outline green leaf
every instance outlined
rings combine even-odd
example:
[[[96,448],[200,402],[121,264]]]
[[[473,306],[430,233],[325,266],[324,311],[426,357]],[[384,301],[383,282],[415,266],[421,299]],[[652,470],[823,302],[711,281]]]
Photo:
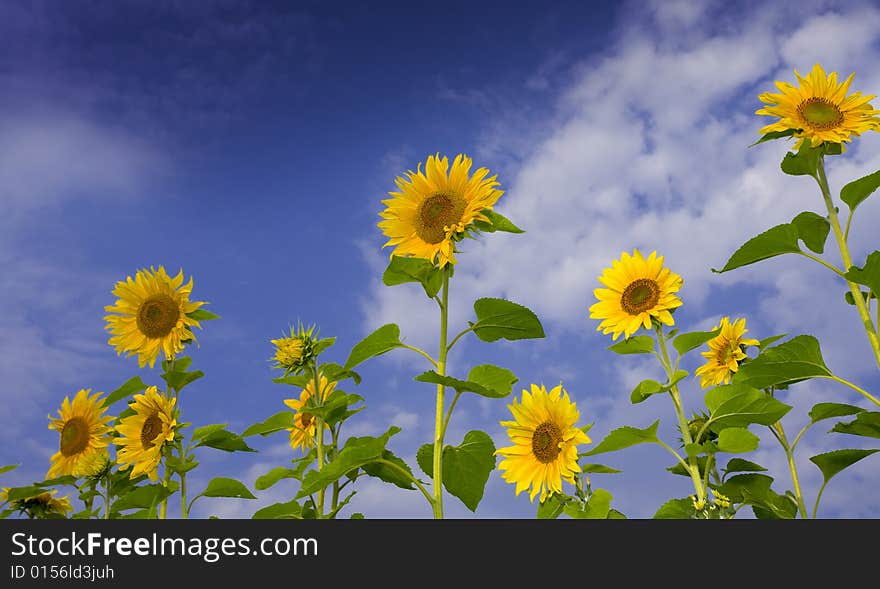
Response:
[[[15,469],[21,465],[19,464],[9,464],[11,465],[7,465],[0,467],[0,474],[11,471]]]
[[[225,497],[249,499],[257,499],[247,488],[244,484],[237,480],[225,477],[216,477],[211,480],[205,490],[199,495],[207,497]]]
[[[272,382],[280,384],[288,384],[297,388],[305,388],[306,386],[313,377],[307,374],[300,374],[298,375],[291,374],[280,377],[272,378]]]
[[[466,433],[460,446],[444,446],[442,457],[443,484],[447,491],[461,500],[474,513],[483,496],[485,485],[491,472],[495,467],[495,446],[490,436],[484,432],[477,430]],[[429,476],[433,476],[433,444],[425,444],[417,451],[417,461],[421,469]]]
[[[567,504],[564,509],[565,514],[574,519],[607,519],[610,509],[610,504],[612,500],[611,493],[603,489],[595,489],[589,500],[582,506],[574,502]]]
[[[426,259],[396,256],[392,256],[390,262],[383,275],[383,283],[388,286],[392,286],[412,282],[420,283],[423,287],[427,296],[431,298],[437,295],[442,285],[443,276],[442,271]]]
[[[46,489],[40,486],[32,485],[33,486],[16,487],[7,489],[7,501],[11,502],[16,500],[27,499],[31,498],[44,492],[46,492]]]
[[[626,515],[621,512],[614,509],[610,509],[606,519],[624,520],[627,519]]]
[[[630,399],[633,404],[637,404],[643,402],[651,396],[664,391],[662,384],[654,380],[648,379],[639,383],[632,391]]]
[[[321,470],[313,470],[308,472],[303,479],[297,499],[303,498],[328,486],[351,471],[362,467],[366,464],[380,459],[384,455],[386,445],[390,437],[401,431],[398,427],[392,426],[381,437],[350,437],[338,455]]]
[[[192,440],[200,440],[213,433],[220,430],[223,430],[227,425],[228,424],[224,423],[219,424],[211,424],[199,427],[192,431]]]
[[[322,363],[319,368],[319,372],[323,373],[326,378],[331,382],[339,382],[351,377],[357,386],[361,381],[361,376],[355,371],[346,369],[340,365],[335,363]]]
[[[864,411],[859,413],[854,421],[847,423],[839,423],[834,426],[831,431],[836,432],[873,438],[880,438],[880,412],[872,412]]]
[[[732,381],[759,389],[763,389],[775,386],[792,384],[799,381],[815,377],[829,377],[833,375],[824,362],[818,341],[814,336],[800,335],[784,343],[765,349],[755,358],[742,364]]]
[[[813,212],[802,212],[795,217],[792,222],[797,231],[799,237],[809,249],[818,254],[823,254],[825,243],[830,230],[830,224],[827,219]]]
[[[798,245],[798,230],[791,224],[782,224],[774,227],[749,240],[737,250],[733,254],[721,270],[711,269],[716,273],[721,273],[758,262],[769,258],[788,253],[795,253],[801,251]]]
[[[676,462],[672,467],[668,467],[665,469],[673,474],[681,476],[689,477],[691,476],[690,472],[683,467],[680,462]],[[697,464],[700,472],[705,472],[706,462],[708,458],[707,456],[697,456]]]
[[[490,209],[485,209],[481,212],[489,219],[488,223],[484,221],[476,221],[474,224],[478,230],[490,233],[500,231],[514,233],[524,233],[524,231],[511,222],[511,221],[502,215]]]
[[[865,265],[863,267],[851,266],[844,276],[847,280],[869,287],[875,295],[880,296],[880,251],[873,251],[867,258]]]
[[[427,371],[415,377],[416,381],[443,385],[453,388],[459,393],[470,392],[489,398],[502,398],[511,394],[512,386],[518,379],[511,371],[491,365],[481,365],[472,369],[469,375],[469,380],[465,381],[447,376],[442,376],[433,371]],[[481,383],[470,379],[475,378]]]
[[[680,355],[682,355],[704,344],[719,335],[721,328],[710,331],[700,331],[685,333],[677,336],[673,341],[673,345]]]
[[[772,336],[759,340],[758,347],[760,351],[767,347],[779,340],[781,340],[789,334],[780,334]]]
[[[762,472],[767,471],[767,469],[756,463],[739,458],[731,458],[724,469],[725,475],[729,473],[738,472]]]
[[[789,129],[784,131],[775,131],[764,134],[759,140],[752,144],[748,146],[749,148],[771,140],[790,137],[799,131],[796,129]]]
[[[635,445],[645,443],[660,443],[657,435],[657,431],[659,424],[659,419],[647,428],[642,429],[626,426],[611,431],[596,447],[580,456],[590,456],[608,452],[617,451]]]
[[[864,409],[852,405],[836,403],[820,403],[813,406],[809,414],[812,424],[822,420],[830,418],[846,416],[861,413]]]
[[[846,468],[867,457],[879,451],[880,449],[841,449],[817,455],[810,458],[811,461],[818,466],[824,477],[824,484],[826,484],[836,475]]]
[[[722,385],[707,392],[705,402],[711,413],[706,425],[713,431],[720,432],[726,428],[735,427],[745,427],[753,423],[770,426],[775,423],[791,410],[791,406],[785,404],[764,392],[746,386],[736,385]]]
[[[412,481],[413,477],[411,469],[403,460],[392,453],[391,451],[385,450],[382,455],[383,462],[371,462],[363,465],[362,469],[367,475],[395,485],[401,488],[410,490],[415,489]],[[385,462],[393,463],[397,468],[391,466]],[[407,477],[405,473],[410,473]]]
[[[190,318],[199,321],[203,321],[219,319],[221,317],[213,313],[204,309],[198,309],[186,315]]]
[[[104,401],[104,406],[108,407],[121,400],[129,397],[134,394],[139,393],[145,390],[147,386],[142,380],[140,376],[135,376],[128,380],[121,386],[106,397]]]
[[[623,471],[599,464],[588,464],[581,465],[581,469],[583,473],[611,474],[621,473]]]
[[[315,417],[323,419],[328,425],[332,426],[364,409],[362,407],[349,411],[349,407],[364,400],[361,396],[354,394],[349,394],[337,388],[324,400],[323,404],[319,407],[314,404],[318,401],[314,396],[309,399],[301,410],[303,410]]]
[[[759,445],[759,437],[745,428],[730,427],[722,430],[719,434],[717,444],[719,451],[730,453],[745,453],[753,451],[757,449]]]
[[[823,152],[823,147],[811,147],[809,141],[805,141],[796,154],[791,152],[786,153],[780,167],[784,173],[797,176],[804,175],[815,176],[818,164],[818,160]]]
[[[621,355],[638,354],[646,354],[654,351],[654,339],[649,336],[632,336],[608,347],[609,350]]]
[[[542,502],[539,503],[536,515],[537,519],[556,519],[562,513],[566,503],[575,500],[567,495],[562,495],[558,493],[553,493]]]
[[[693,501],[689,498],[683,498],[681,499],[672,499],[663,504],[653,516],[653,519],[692,519],[696,514],[693,504]]]
[[[224,429],[208,433],[195,447],[208,447],[225,451],[230,452],[238,451],[255,452],[253,448],[249,447],[242,437]]]
[[[111,504],[111,512],[121,512],[130,509],[146,509],[158,504],[171,493],[160,484],[151,484],[136,487]]]
[[[797,512],[797,505],[788,495],[779,495],[771,489],[773,478],[762,474],[748,473],[750,474],[738,474],[730,478],[723,484],[717,487],[717,491],[729,498],[734,505],[738,503],[752,505],[756,517],[763,519],[793,519]]]
[[[504,299],[494,298],[482,298],[475,301],[474,306],[477,322],[472,325],[473,330],[477,337],[483,341],[492,342],[501,339],[514,340],[536,338],[541,338],[545,336],[542,326],[537,316],[529,309],[521,305]]]
[[[293,426],[294,420],[294,413],[291,411],[282,411],[275,414],[263,421],[252,425],[245,429],[241,436],[246,437],[258,434],[264,436],[281,430],[285,430]]]
[[[188,372],[178,371],[166,372],[160,375],[172,389],[179,392],[186,386],[196,380],[204,376],[204,372],[200,370]]]
[[[302,512],[302,508],[296,500],[292,500],[284,503],[276,503],[263,508],[254,513],[251,519],[301,519]]]
[[[847,184],[842,189],[840,193],[841,200],[847,204],[852,212],[864,200],[880,187],[880,171],[877,171]]]
[[[399,327],[395,324],[386,324],[376,330],[353,347],[349,356],[344,365],[344,369],[350,369],[370,358],[378,356],[403,345],[399,338],[400,334]]]

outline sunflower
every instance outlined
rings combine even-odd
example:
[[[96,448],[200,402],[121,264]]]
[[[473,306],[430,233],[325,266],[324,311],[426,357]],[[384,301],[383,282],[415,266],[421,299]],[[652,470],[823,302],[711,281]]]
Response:
[[[695,371],[695,375],[701,376],[701,387],[705,388],[729,383],[732,375],[738,370],[739,362],[747,358],[743,348],[747,346],[759,346],[758,340],[742,337],[748,331],[745,327],[746,319],[741,318],[732,323],[726,315],[720,320],[720,324],[715,326],[712,330],[721,329],[720,334],[708,342],[709,351],[700,353],[708,360]]]
[[[307,329],[301,325],[296,329],[290,327],[290,335],[277,339],[270,340],[275,347],[274,359],[276,368],[284,369],[285,374],[293,373],[299,374],[307,367],[315,356],[316,339],[315,326],[311,326]]]
[[[182,351],[185,341],[195,339],[190,327],[201,327],[200,322],[188,316],[201,307],[205,302],[189,302],[193,284],[192,276],[185,285],[182,270],[172,279],[161,265],[157,270],[153,268],[139,270],[134,279],[130,276],[124,281],[118,281],[112,293],[119,298],[114,305],[105,307],[105,311],[113,314],[105,317],[107,324],[105,328],[112,334],[108,343],[116,348],[118,354],[126,353],[128,357],[137,353],[139,366],[143,367],[148,363],[153,367],[160,350],[164,351],[165,359],[171,359]]]
[[[301,393],[299,399],[283,400],[286,405],[295,411],[293,428],[287,428],[290,433],[290,442],[291,448],[305,450],[313,446],[316,433],[316,420],[314,416],[302,410],[306,404],[315,394],[314,380],[311,378]],[[328,379],[321,372],[318,376],[322,402],[335,390],[336,382],[328,382]]]
[[[795,69],[795,74],[799,82],[799,88],[786,82],[776,81],[776,86],[782,93],[763,93],[758,97],[766,106],[756,111],[756,114],[776,117],[780,119],[760,129],[760,134],[796,130],[795,137],[799,139],[795,149],[799,149],[805,140],[809,140],[808,146],[816,147],[824,142],[844,144],[851,141],[851,137],[873,129],[877,130],[880,125],[879,112],[868,103],[875,95],[863,95],[859,92],[846,95],[855,73],[851,73],[844,82],[838,84],[836,71],[826,75],[821,66],[817,63],[805,79]]]
[[[670,311],[683,303],[675,294],[681,288],[682,278],[663,266],[663,256],[657,257],[654,251],[646,260],[636,248],[632,256],[624,252],[620,260],[612,261],[612,268],[605,268],[598,281],[607,287],[594,289],[594,296],[599,300],[589,308],[590,318],[603,320],[597,328],[605,334],[612,333],[615,341],[622,332],[627,339],[641,327],[650,328],[652,317],[665,325],[675,324]]]
[[[96,455],[102,455],[109,442],[110,428],[107,424],[114,418],[103,413],[107,410],[98,392],[90,396],[91,389],[80,389],[71,403],[69,396],[65,397],[58,412],[59,418],[54,418],[49,414],[49,428],[58,431],[60,435],[59,450],[51,458],[51,465],[45,478],[50,479],[65,475],[82,476],[90,475]]]
[[[14,500],[12,503],[13,508],[23,513],[27,514],[29,518],[35,518],[40,519],[61,517],[66,518],[67,514],[74,511],[68,495],[60,498],[56,498],[57,490],[53,489],[50,491],[44,492],[27,498]],[[8,501],[8,494],[9,488],[3,488],[0,492],[0,503],[4,503]]]
[[[150,386],[141,394],[134,395],[134,401],[129,405],[136,413],[122,419],[115,429],[120,436],[112,441],[120,447],[117,452],[117,462],[121,465],[132,464],[130,478],[133,479],[142,474],[147,474],[152,481],[158,481],[158,467],[161,460],[164,443],[174,441],[176,422],[172,412],[177,399],[169,399],[159,394],[156,386]]]
[[[530,502],[539,494],[542,503],[549,494],[562,492],[562,479],[574,484],[574,474],[581,471],[578,461],[577,445],[592,441],[582,430],[574,427],[579,418],[579,412],[560,383],[548,392],[544,386],[532,384],[530,393],[524,389],[520,405],[515,398],[513,405],[508,406],[516,421],[501,422],[514,445],[495,451],[506,458],[499,464],[504,480],[516,484],[516,495],[531,486]]]
[[[444,268],[448,263],[455,264],[454,243],[474,221],[489,221],[482,211],[491,209],[503,193],[498,187],[497,176],[487,177],[489,170],[481,167],[469,176],[472,160],[463,154],[456,156],[450,171],[447,157],[438,155],[428,156],[423,173],[420,164],[416,172],[408,171],[405,178],[398,176],[395,181],[400,192],[388,192],[393,198],[381,201],[388,207],[379,214],[384,220],[377,225],[389,239],[383,247],[396,246],[391,255],[421,257]]]

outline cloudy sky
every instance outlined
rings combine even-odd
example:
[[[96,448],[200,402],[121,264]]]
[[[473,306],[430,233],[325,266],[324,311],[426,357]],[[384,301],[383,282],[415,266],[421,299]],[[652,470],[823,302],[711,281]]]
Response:
[[[867,2],[748,3],[676,1],[601,3],[450,2],[422,7],[412,3],[227,2],[5,2],[0,5],[0,244],[0,395],[0,464],[22,463],[0,481],[6,487],[42,480],[58,441],[45,416],[81,388],[110,392],[135,373],[158,385],[158,375],[108,347],[103,318],[115,282],[153,264],[194,276],[194,297],[223,318],[206,324],[191,355],[207,376],[184,391],[184,418],[197,424],[225,422],[236,432],[281,410],[294,390],[272,382],[270,341],[297,321],[319,324],[322,335],[338,337],[325,358],[342,363],[354,343],[383,323],[399,323],[406,342],[436,350],[437,314],[416,285],[383,287],[380,278],[389,256],[375,223],[394,178],[432,154],[466,153],[496,174],[505,192],[496,209],[526,230],[523,235],[499,234],[463,246],[451,291],[451,325],[465,326],[475,297],[500,295],[528,306],[543,320],[546,339],[488,344],[466,339],[451,356],[449,372],[462,377],[473,364],[493,362],[514,370],[522,385],[564,382],[596,441],[616,427],[660,422],[661,438],[675,443],[674,415],[665,397],[631,406],[628,393],[642,378],[660,378],[660,368],[647,360],[614,356],[588,314],[598,274],[625,250],[657,251],[684,281],[676,324],[686,330],[710,329],[722,315],[747,316],[751,336],[813,334],[833,371],[873,391],[880,383],[856,314],[843,300],[844,285],[802,257],[785,256],[730,273],[712,274],[744,240],[805,210],[822,213],[822,200],[810,179],[783,175],[777,167],[789,144],[779,141],[748,149],[765,121],[756,95],[818,63],[844,76],[857,71],[852,89],[880,95],[880,9]],[[377,435],[393,423],[403,428],[389,446],[415,467],[415,452],[433,433],[433,387],[411,381],[425,366],[418,357],[401,350],[364,364],[359,388],[368,408],[349,421],[348,435]],[[630,517],[650,517],[666,499],[689,495],[690,481],[665,472],[671,457],[659,446],[640,446],[601,458],[624,473],[592,480],[613,494],[613,506]],[[871,457],[837,477],[824,494],[822,517],[880,517],[880,461]],[[256,477],[293,458],[283,433],[252,441],[259,454],[232,455],[206,449],[192,489],[214,476],[236,476],[251,486]],[[421,495],[362,478],[350,508],[372,517],[431,517]],[[533,518],[536,507],[493,472],[476,516],[450,496],[446,507],[449,517]],[[447,440],[455,444],[470,429],[481,429],[505,446],[506,402],[473,398],[460,401]],[[798,385],[782,398],[795,407],[783,422],[789,431],[801,429],[814,402],[864,403],[848,389],[822,380]],[[880,136],[864,136],[828,167],[832,190],[880,167]],[[808,457],[834,448],[871,446],[818,426],[797,451],[804,491],[810,506],[822,478]],[[258,494],[259,501],[203,499],[194,514],[248,517],[261,505],[289,499],[297,490],[292,482]],[[880,202],[865,201],[851,231],[857,264],[875,247]],[[783,453],[763,432],[761,449],[747,457],[770,468],[782,490],[790,486]],[[688,409],[702,405],[699,384],[689,378],[681,390]]]

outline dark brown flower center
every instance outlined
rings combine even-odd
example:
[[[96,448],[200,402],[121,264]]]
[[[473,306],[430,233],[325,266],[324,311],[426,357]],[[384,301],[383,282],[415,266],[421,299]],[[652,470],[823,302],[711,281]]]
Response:
[[[139,307],[137,313],[137,325],[140,331],[149,338],[161,338],[167,336],[176,325],[180,317],[180,310],[178,304],[167,294],[161,293],[149,296]]]
[[[844,117],[838,106],[825,98],[815,97],[811,97],[799,104],[797,109],[802,119],[812,128],[818,130],[825,130],[837,127],[842,122]]]
[[[554,461],[561,452],[559,444],[563,439],[561,430],[558,426],[550,421],[545,421],[536,428],[532,438],[532,448],[533,454],[539,462],[546,464]]]
[[[465,199],[459,195],[452,193],[439,193],[426,198],[421,204],[416,221],[416,234],[427,243],[435,244],[442,242],[446,237],[445,227],[455,225],[461,221],[466,205]]]
[[[313,416],[307,413],[303,413],[300,415],[302,427],[303,429],[307,429],[311,423],[313,419]]]
[[[73,417],[66,422],[61,430],[60,443],[60,451],[63,456],[67,457],[79,454],[87,448],[89,440],[89,427],[85,420],[81,417]]]
[[[148,450],[156,445],[154,441],[160,434],[162,430],[162,421],[158,414],[159,413],[152,413],[144,422],[141,433],[141,440],[143,449]]]
[[[654,307],[660,299],[660,288],[655,280],[643,278],[634,281],[626,287],[621,297],[621,305],[624,311],[631,315],[637,315]]]

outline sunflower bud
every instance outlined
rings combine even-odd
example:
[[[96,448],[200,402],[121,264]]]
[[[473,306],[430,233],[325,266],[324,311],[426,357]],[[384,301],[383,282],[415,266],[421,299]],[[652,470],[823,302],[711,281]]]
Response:
[[[276,368],[283,369],[286,374],[300,374],[310,365],[325,346],[317,337],[316,329],[314,325],[306,329],[300,324],[297,329],[290,327],[290,335],[270,341],[275,347],[274,359]]]

